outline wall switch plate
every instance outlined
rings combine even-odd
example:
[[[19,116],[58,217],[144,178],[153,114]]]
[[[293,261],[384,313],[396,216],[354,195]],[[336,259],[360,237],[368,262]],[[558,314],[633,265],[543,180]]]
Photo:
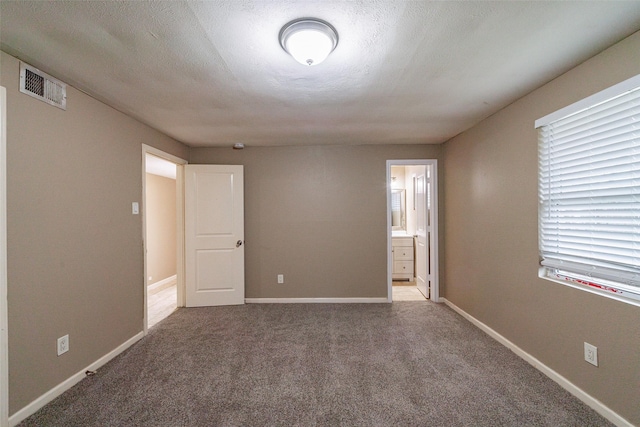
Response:
[[[136,215],[139,214],[139,203],[137,202],[132,202],[132,214]]]
[[[69,351],[69,336],[68,334],[64,336],[57,339],[57,355],[59,356],[68,351]]]
[[[589,363],[595,366],[598,366],[598,362],[597,347],[594,346],[586,342],[584,342],[584,359]]]
[[[283,284],[284,282],[284,275],[282,274],[278,274],[277,277],[277,283],[279,284]]]

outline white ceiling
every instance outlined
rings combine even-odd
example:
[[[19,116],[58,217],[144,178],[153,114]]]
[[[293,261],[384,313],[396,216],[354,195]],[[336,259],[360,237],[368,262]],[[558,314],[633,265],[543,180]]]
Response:
[[[0,1],[0,48],[190,146],[229,146],[240,141],[248,146],[319,144],[440,143],[465,130],[534,89],[640,29],[640,1],[541,2],[387,1],[261,0],[192,1]],[[300,17],[318,17],[331,23],[339,33],[339,45],[324,63],[313,67],[304,67],[283,52],[277,36],[283,24]]]

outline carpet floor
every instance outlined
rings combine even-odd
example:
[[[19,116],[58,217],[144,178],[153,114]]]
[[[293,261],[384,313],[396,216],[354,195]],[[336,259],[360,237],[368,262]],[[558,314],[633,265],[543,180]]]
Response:
[[[179,309],[152,329],[146,337],[20,424],[26,426],[552,426],[610,426],[607,421],[544,375],[444,305],[427,302],[401,302],[390,304],[254,304],[239,306]]]

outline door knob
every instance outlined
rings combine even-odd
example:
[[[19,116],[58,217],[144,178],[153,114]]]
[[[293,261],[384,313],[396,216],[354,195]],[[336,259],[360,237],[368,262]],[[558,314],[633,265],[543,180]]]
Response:
[[[236,247],[240,247],[243,243],[243,242],[242,240],[238,240],[236,244]]]

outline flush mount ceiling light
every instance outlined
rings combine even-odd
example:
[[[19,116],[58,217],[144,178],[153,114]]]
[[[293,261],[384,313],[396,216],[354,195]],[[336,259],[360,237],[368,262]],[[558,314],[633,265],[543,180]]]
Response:
[[[319,64],[324,61],[327,57],[335,48],[338,42],[338,35],[334,27],[324,21],[313,18],[302,18],[290,22],[284,26],[280,32],[279,38],[282,48],[301,64],[310,66]]]

